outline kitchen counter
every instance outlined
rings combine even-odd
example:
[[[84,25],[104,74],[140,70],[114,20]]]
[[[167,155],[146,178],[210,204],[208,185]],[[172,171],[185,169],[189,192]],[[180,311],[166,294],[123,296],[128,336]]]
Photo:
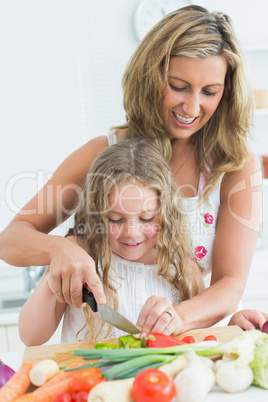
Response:
[[[268,399],[268,390],[260,389],[262,388],[252,386],[244,392],[235,394],[226,393],[220,390],[216,385],[206,399],[206,402],[253,402],[251,401],[266,402]],[[21,365],[23,358],[24,351],[16,352],[0,353],[0,358],[4,363],[8,365],[16,371]]]

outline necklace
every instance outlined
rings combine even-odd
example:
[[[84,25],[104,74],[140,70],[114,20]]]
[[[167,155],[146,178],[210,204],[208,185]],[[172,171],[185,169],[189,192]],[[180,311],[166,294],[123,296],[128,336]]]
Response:
[[[194,152],[194,148],[192,148],[187,154],[181,165],[179,167],[174,174],[174,177],[177,176],[178,173],[186,162]]]

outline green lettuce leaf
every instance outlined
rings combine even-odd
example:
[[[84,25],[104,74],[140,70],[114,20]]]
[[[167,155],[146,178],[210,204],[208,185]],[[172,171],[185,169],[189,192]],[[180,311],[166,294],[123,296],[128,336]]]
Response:
[[[265,339],[255,352],[254,356],[254,360],[250,363],[250,367],[252,368],[254,376],[253,383],[255,385],[259,386],[263,388],[268,389],[268,339]]]

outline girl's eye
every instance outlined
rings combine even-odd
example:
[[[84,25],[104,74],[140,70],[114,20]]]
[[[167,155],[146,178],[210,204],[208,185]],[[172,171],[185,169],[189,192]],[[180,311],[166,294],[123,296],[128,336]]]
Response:
[[[123,219],[120,219],[114,220],[110,218],[108,218],[109,223],[114,224],[119,224],[123,222]]]
[[[208,96],[213,96],[217,93],[216,92],[212,92],[207,90],[203,90],[203,93]]]
[[[146,218],[141,218],[139,219],[143,222],[150,222],[154,220],[154,215],[153,217],[145,219]]]

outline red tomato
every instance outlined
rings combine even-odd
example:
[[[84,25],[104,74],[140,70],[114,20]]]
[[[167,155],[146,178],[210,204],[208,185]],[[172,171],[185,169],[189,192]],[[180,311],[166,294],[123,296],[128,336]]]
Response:
[[[215,341],[219,342],[219,338],[217,336],[213,335],[209,335],[207,336],[202,340],[205,341],[212,341],[210,340]]]
[[[78,369],[72,377],[69,384],[69,390],[71,394],[77,393],[81,391],[85,391],[88,392],[97,384],[103,381],[102,374],[101,370],[97,368],[93,367],[83,369],[79,370]]]
[[[72,402],[73,400],[71,395],[69,395],[71,394],[67,392],[63,392],[59,394],[55,397],[55,398],[54,402]]]
[[[144,370],[137,374],[134,381],[132,388],[132,395],[135,401],[136,402],[171,402],[176,393],[174,381],[173,381],[172,377],[161,371],[153,368],[149,368]]]
[[[89,392],[85,391],[81,391],[77,393],[74,396],[74,402],[87,402],[88,398],[88,396]]]
[[[185,336],[182,340],[182,342],[184,342],[188,344],[192,343],[196,343],[197,342],[197,338],[196,338],[193,336]]]

